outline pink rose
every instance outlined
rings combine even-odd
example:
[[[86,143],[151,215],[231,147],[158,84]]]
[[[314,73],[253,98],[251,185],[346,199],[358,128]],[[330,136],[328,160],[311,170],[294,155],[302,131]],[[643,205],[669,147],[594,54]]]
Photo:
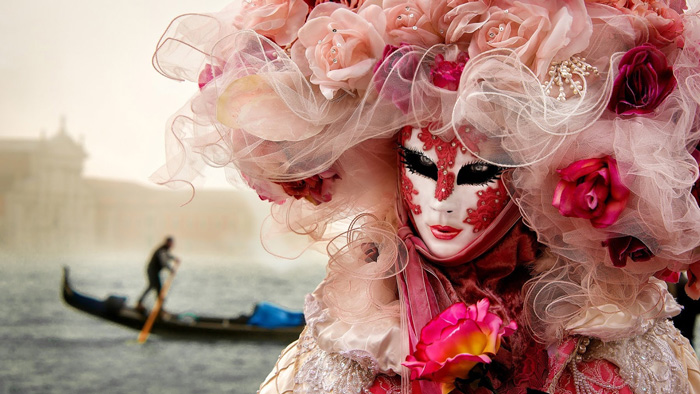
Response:
[[[653,256],[653,255],[649,249],[643,242],[636,238],[631,236],[625,236],[623,237],[611,238],[601,244],[608,249],[610,258],[615,267],[625,267],[628,256],[633,262],[641,262],[650,260]]]
[[[472,0],[465,2],[448,1],[445,7],[439,8],[440,1],[435,3],[433,17],[433,24],[437,26],[440,33],[444,32],[446,44],[457,44],[462,48],[467,48],[474,33],[478,30],[489,20],[487,12],[491,2],[487,0]]]
[[[316,205],[331,201],[332,197],[332,191],[335,181],[341,177],[333,170],[328,170],[322,173],[299,181],[283,182],[275,182],[281,186],[286,194],[297,199],[304,198]]]
[[[642,36],[652,44],[658,47],[662,47],[675,42],[683,32],[684,28],[681,18],[678,12],[670,7],[662,1],[654,0],[630,0],[628,6],[632,14],[641,17],[645,21],[649,31],[648,37]],[[678,45],[683,45],[680,41]]]
[[[311,76],[311,82],[318,85],[322,94],[328,99],[332,99],[338,90],[356,91],[366,89],[372,76],[372,70],[382,55],[385,45],[384,33],[386,24],[382,8],[376,5],[370,5],[360,9],[356,13],[344,6],[334,3],[324,3],[315,7],[311,13],[307,22],[299,31],[299,40],[292,46],[292,58],[305,74]]]
[[[613,7],[627,15],[638,17],[649,31],[638,30],[640,43],[649,42],[658,47],[662,47],[677,41],[678,45],[682,47],[681,37],[684,27],[680,15],[687,7],[685,0],[586,0],[587,2],[603,4]]]
[[[679,13],[683,12],[688,8],[686,0],[667,0],[668,2],[669,8]]]
[[[564,169],[557,170],[562,179],[558,183],[555,189],[552,204],[563,216],[589,219],[595,228],[604,228],[613,224],[621,214],[625,207],[630,194],[629,189],[622,184],[615,160],[610,155],[601,158],[580,160],[573,163]]]
[[[462,72],[468,60],[466,53],[461,52],[457,57],[456,61],[447,61],[442,54],[438,54],[435,59],[434,64],[431,68],[430,72],[430,76],[433,84],[438,87],[452,91],[457,91],[459,84]]]
[[[652,112],[674,89],[677,83],[672,69],[667,63],[665,55],[651,44],[644,44],[628,51],[621,59],[618,67],[619,73],[614,82],[611,99],[608,105],[608,109],[620,115],[644,114]]]
[[[620,9],[624,8],[629,0],[586,0],[587,3],[593,3],[602,4]]]
[[[540,79],[545,77],[551,62],[566,60],[586,49],[592,34],[592,24],[583,0],[556,0],[548,1],[525,0],[521,1],[505,1],[489,8],[482,18],[486,18],[485,22],[472,38],[468,53],[472,58],[481,53],[492,49],[505,48],[515,51],[523,64],[530,68]]]
[[[236,14],[233,23],[235,27],[241,30],[248,29],[253,30],[257,33],[268,38],[281,46],[286,46],[292,43],[297,37],[297,31],[303,26],[310,7],[302,0],[257,0],[251,1],[239,0],[226,9]]]
[[[420,339],[413,354],[407,356],[407,360],[402,364],[411,370],[411,380],[422,379],[441,383],[443,393],[447,393],[454,389],[455,379],[467,377],[468,372],[478,363],[490,363],[492,358],[499,350],[502,337],[512,334],[518,326],[514,321],[505,326],[502,319],[496,315],[488,311],[490,304],[486,298],[468,307],[463,303],[455,303],[434,318],[422,329]]]
[[[364,4],[365,0],[303,0],[308,4],[311,9],[320,4],[331,2],[342,4],[351,9],[355,9],[360,7]]]
[[[426,48],[444,42],[442,35],[438,33],[433,25],[427,12],[430,6],[431,0],[385,0],[383,3],[384,13],[386,17],[388,39],[390,44],[397,45],[408,43]]]

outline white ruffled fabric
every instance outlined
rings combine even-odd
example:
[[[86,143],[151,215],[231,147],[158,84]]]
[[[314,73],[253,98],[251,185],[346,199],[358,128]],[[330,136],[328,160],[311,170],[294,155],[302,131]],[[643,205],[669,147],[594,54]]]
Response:
[[[651,278],[648,286],[644,286],[639,293],[635,302],[629,307],[624,309],[617,305],[610,303],[599,305],[591,305],[581,310],[575,318],[568,322],[564,329],[572,335],[579,335],[598,338],[605,342],[630,338],[645,333],[659,319],[664,319],[672,317],[680,313],[681,308],[667,289],[666,283],[655,278]]]
[[[658,279],[644,275],[630,274],[625,270],[600,263],[592,271],[585,265],[567,260],[548,253],[538,260],[535,267],[538,275],[526,283],[524,308],[526,320],[537,338],[550,345],[559,342],[568,335],[581,335],[608,341],[620,340],[644,334],[655,321],[672,317],[681,312],[679,305],[668,291],[666,283]]]
[[[401,372],[403,357],[401,323],[401,305],[398,296],[396,275],[402,271],[406,256],[405,247],[395,235],[395,230],[370,217],[359,217],[348,232],[336,238],[329,246],[330,261],[326,278],[306,300],[305,313],[308,329],[320,348],[329,353],[339,353],[364,365],[374,373],[394,374]],[[376,255],[370,252],[376,249]]]

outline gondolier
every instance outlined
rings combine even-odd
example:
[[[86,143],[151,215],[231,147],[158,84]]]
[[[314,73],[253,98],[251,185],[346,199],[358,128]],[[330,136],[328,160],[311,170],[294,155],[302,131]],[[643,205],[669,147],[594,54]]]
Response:
[[[160,274],[161,270],[166,269],[173,271],[173,268],[170,264],[171,261],[177,263],[180,261],[177,257],[173,256],[170,252],[174,244],[174,238],[168,235],[163,244],[158,247],[154,252],[147,266],[148,285],[139,299],[135,309],[141,311],[145,311],[145,308],[143,304],[144,299],[151,290],[155,290],[158,298],[160,297],[162,286],[160,278]]]
[[[305,325],[304,316],[301,311],[291,310],[266,302],[260,302],[255,304],[251,314],[245,314],[230,316],[223,315],[215,316],[189,312],[166,315],[156,321],[152,328],[152,333],[172,337],[211,339],[258,340],[267,342],[288,343],[298,338]],[[127,305],[127,297],[121,295],[111,294],[102,300],[81,292],[71,286],[69,275],[69,269],[64,266],[62,289],[63,300],[70,306],[93,317],[135,330],[142,330],[147,318],[146,314],[140,313],[134,308]]]

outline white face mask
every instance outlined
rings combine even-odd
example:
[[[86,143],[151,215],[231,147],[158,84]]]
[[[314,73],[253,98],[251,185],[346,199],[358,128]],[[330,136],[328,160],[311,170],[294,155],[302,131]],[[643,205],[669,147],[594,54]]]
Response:
[[[416,229],[431,253],[440,258],[447,258],[456,254],[466,247],[486,228],[490,225],[508,202],[508,196],[499,178],[503,169],[481,161],[464,148],[458,140],[446,142],[426,131],[405,128],[401,133],[401,145],[400,152],[403,164],[401,170],[401,185],[404,202],[410,211]]]

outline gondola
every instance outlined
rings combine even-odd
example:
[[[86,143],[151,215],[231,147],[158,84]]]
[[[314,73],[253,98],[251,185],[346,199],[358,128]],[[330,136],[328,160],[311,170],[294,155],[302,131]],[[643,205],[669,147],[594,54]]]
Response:
[[[304,327],[303,316],[300,312],[291,312],[268,303],[260,303],[255,306],[254,312],[250,315],[244,315],[228,318],[205,316],[200,316],[190,313],[179,314],[161,313],[153,325],[151,333],[163,336],[217,340],[221,339],[263,341],[286,343],[296,340]],[[71,286],[67,266],[63,270],[62,292],[63,300],[72,307],[95,317],[115,323],[122,326],[137,330],[141,330],[147,318],[148,314],[126,305],[126,297],[111,295],[104,300],[100,300],[78,292]]]

